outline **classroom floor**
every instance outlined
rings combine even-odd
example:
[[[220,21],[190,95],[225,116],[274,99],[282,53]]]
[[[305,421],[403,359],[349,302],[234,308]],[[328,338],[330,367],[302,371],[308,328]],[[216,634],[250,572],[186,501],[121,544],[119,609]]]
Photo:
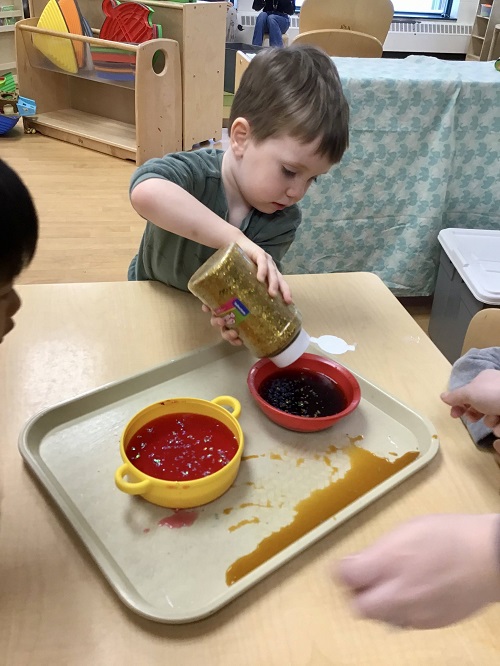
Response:
[[[144,222],[131,207],[128,196],[128,184],[135,167],[134,163],[109,156],[37,134],[24,135],[21,122],[8,135],[0,137],[0,154],[27,182],[34,197],[41,223],[39,244],[36,256],[30,267],[20,276],[19,284],[46,283],[114,281],[126,280],[129,262],[137,251],[144,227]],[[426,333],[431,307],[431,298],[406,299],[400,300]],[[225,147],[228,135],[224,132],[222,142],[217,147]]]

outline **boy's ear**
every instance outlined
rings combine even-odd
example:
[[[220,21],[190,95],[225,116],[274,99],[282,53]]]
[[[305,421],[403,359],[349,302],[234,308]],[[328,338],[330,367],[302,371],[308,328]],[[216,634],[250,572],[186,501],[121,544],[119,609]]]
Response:
[[[232,123],[230,135],[230,145],[232,150],[236,157],[242,157],[251,134],[250,125],[246,119],[242,117],[237,117]]]

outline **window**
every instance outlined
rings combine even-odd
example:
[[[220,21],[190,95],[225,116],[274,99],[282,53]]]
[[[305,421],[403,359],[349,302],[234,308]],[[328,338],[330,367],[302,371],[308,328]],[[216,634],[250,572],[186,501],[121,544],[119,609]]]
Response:
[[[425,16],[439,18],[449,18],[456,17],[456,13],[458,2],[455,0],[393,0],[394,12],[395,16]]]
[[[458,8],[459,0],[392,0],[394,7],[394,15],[401,18],[412,16],[421,17],[423,16],[433,18],[447,18],[445,19],[456,18]],[[297,11],[300,11],[303,0],[295,0]]]

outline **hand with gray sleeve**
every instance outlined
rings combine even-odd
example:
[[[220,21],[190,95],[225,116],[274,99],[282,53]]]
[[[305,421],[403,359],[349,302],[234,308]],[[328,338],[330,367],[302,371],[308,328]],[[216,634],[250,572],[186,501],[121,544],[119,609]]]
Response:
[[[498,425],[498,414],[500,414],[500,347],[479,348],[472,348],[453,364],[449,382],[449,392],[442,394],[442,399],[452,407],[451,412],[452,417],[462,419],[478,448],[490,450],[500,435],[500,429]],[[472,399],[477,408],[467,406]]]

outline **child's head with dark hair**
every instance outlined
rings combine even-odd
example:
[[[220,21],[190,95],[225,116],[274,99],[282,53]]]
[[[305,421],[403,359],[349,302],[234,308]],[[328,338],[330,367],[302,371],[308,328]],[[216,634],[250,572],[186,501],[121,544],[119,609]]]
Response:
[[[28,190],[17,174],[4,162],[0,159],[0,283],[11,283],[30,262],[35,252],[38,236],[38,226],[37,217],[33,202]]]
[[[243,76],[233,101],[229,123],[230,148],[227,152],[226,171],[249,206],[268,214],[273,214],[299,202],[318,176],[328,172],[332,165],[339,162],[348,146],[349,107],[344,95],[337,70],[332,60],[324,51],[309,45],[292,46],[285,48],[271,48],[262,50],[253,58]]]
[[[17,174],[4,162],[0,159],[0,339],[13,328],[14,324],[12,318],[20,306],[20,301],[13,287],[14,280],[30,262],[35,252],[38,238],[38,223],[36,211],[32,199],[28,190]]]

